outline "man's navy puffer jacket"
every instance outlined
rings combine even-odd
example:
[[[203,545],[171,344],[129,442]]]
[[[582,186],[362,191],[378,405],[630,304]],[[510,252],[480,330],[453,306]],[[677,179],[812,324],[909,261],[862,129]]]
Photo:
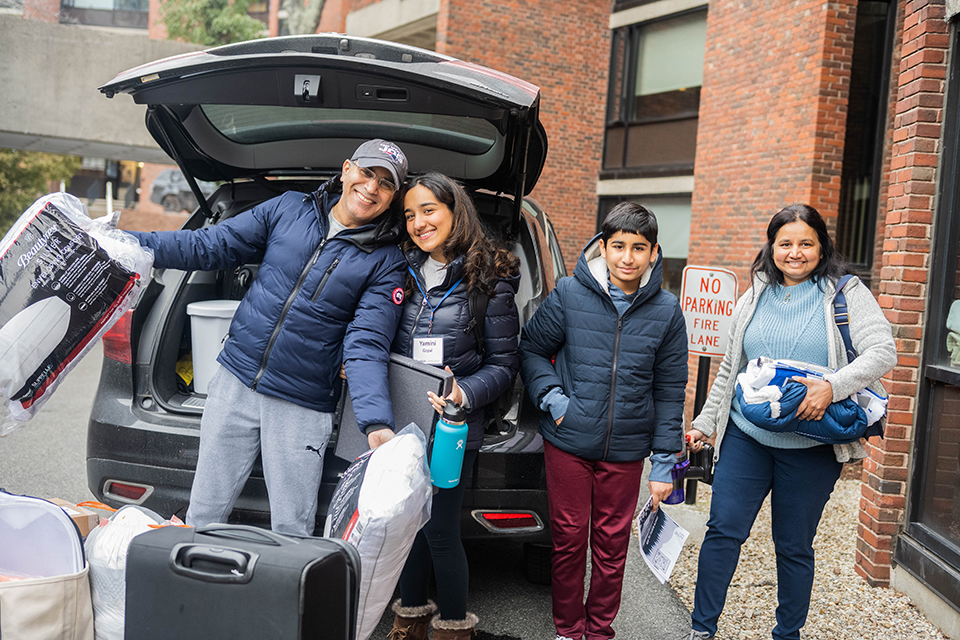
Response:
[[[471,321],[468,293],[464,283],[458,285],[436,310],[430,330],[430,308],[426,306],[419,288],[415,287],[404,306],[400,323],[392,348],[395,352],[412,358],[414,338],[427,335],[444,337],[443,363],[452,370],[471,407],[466,421],[469,429],[467,449],[478,449],[482,445],[484,408],[511,387],[519,368],[517,352],[519,321],[514,297],[519,286],[519,275],[497,281],[494,295],[489,298],[484,329],[485,352],[482,358],[479,352],[475,332],[468,327]],[[427,291],[431,304],[437,305],[443,297],[462,276],[463,256],[448,263],[445,278],[441,284]],[[416,249],[407,253],[407,259],[420,284],[424,286],[420,269],[427,255]]]
[[[549,390],[558,386],[571,399],[560,426],[544,411],[539,428],[544,438],[559,449],[586,459],[619,462],[640,460],[652,453],[676,453],[682,449],[684,393],[688,373],[685,322],[676,296],[662,289],[662,256],[657,259],[628,310],[620,317],[607,290],[607,266],[599,254],[599,235],[592,239],[580,256],[573,276],[561,279],[524,328],[520,348],[522,376],[530,397],[538,405]]]
[[[230,334],[217,360],[246,385],[265,395],[281,398],[317,411],[334,412],[343,386],[338,374],[342,361],[345,366],[360,429],[393,427],[393,413],[388,391],[387,372],[389,349],[399,320],[406,263],[396,244],[400,225],[386,213],[371,224],[346,230],[326,241],[329,212],[340,196],[329,192],[331,181],[312,194],[288,192],[213,226],[194,231],[134,233],[141,243],[155,250],[155,267],[189,270],[220,270],[254,262],[261,262],[257,276],[239,306],[230,327]]]

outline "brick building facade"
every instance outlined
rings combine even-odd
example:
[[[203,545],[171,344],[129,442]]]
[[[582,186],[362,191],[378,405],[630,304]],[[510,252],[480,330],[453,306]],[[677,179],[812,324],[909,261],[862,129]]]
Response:
[[[688,233],[686,250],[675,255],[681,264],[710,264],[737,272],[742,292],[770,215],[792,202],[810,203],[823,214],[885,310],[898,344],[899,365],[884,381],[891,395],[886,439],[871,441],[863,470],[856,571],[874,586],[908,585],[907,573],[943,598],[955,620],[960,581],[927,584],[923,567],[903,547],[915,537],[923,547],[924,508],[936,514],[953,511],[953,490],[960,481],[960,466],[945,463],[960,456],[960,399],[941,389],[924,390],[924,361],[938,358],[924,342],[925,330],[943,320],[933,317],[931,271],[937,255],[936,221],[951,217],[943,208],[944,117],[950,27],[942,0],[745,3],[729,0],[617,0],[613,2],[474,2],[435,0],[430,4],[437,51],[512,73],[542,87],[542,116],[551,144],[544,175],[535,192],[560,231],[568,265],[611,205],[626,199],[666,203],[666,226],[674,233]],[[663,34],[695,44],[698,19],[704,25],[702,77],[660,86],[643,57],[655,55]],[[376,36],[396,25],[365,30],[350,18],[389,8],[399,0],[329,0],[320,29]],[[938,249],[948,253],[943,298],[960,297],[953,288],[958,252],[947,244]],[[693,127],[696,158],[661,152],[657,142],[673,139],[679,149]],[[950,554],[960,537],[927,554],[938,557],[944,571],[960,569]],[[939,431],[930,434],[930,412],[940,415]],[[674,215],[688,218],[688,231],[668,220]],[[930,472],[930,446],[934,440],[939,448]],[[691,357],[691,399],[697,369]],[[692,121],[684,106],[695,108]]]

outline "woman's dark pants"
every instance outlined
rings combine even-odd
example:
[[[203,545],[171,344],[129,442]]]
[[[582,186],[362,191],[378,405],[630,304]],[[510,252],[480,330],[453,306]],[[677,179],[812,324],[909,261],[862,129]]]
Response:
[[[721,454],[715,472],[710,515],[699,559],[694,611],[692,616],[694,629],[716,635],[718,621],[724,606],[727,590],[738,564],[741,546],[748,537],[758,512],[767,494],[771,494],[772,532],[776,552],[778,593],[777,624],[771,636],[776,640],[798,640],[808,612],[814,575],[814,554],[812,543],[825,505],[841,472],[842,466],[835,458],[832,446],[823,445],[805,449],[782,449],[765,446],[744,433],[731,422],[721,443]]]
[[[465,475],[471,472],[479,450],[467,450],[464,455],[460,484],[453,488],[440,490],[434,494],[430,521],[418,532],[399,580],[402,607],[413,607],[427,604],[431,573],[431,565],[436,578],[438,607],[441,620],[464,620],[466,616],[466,605],[469,577],[468,564],[460,533],[460,515],[465,488],[469,481]]]

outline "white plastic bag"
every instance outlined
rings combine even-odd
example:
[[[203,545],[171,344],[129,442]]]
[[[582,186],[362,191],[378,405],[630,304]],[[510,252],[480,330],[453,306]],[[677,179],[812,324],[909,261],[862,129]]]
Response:
[[[0,437],[30,419],[54,391],[62,379],[116,321],[136,303],[146,283],[153,260],[152,252],[140,246],[135,238],[115,228],[117,216],[91,220],[81,200],[67,193],[55,193],[39,199],[21,216],[0,242],[0,399],[5,405],[0,422]]]
[[[375,629],[393,593],[418,530],[429,521],[433,494],[426,457],[426,441],[423,432],[414,424],[410,424],[388,442],[362,455],[344,473],[333,495],[325,527],[325,537],[338,537],[356,546],[361,559],[361,570],[357,630],[357,640],[366,640]]]
[[[129,505],[121,508],[108,519],[104,519],[87,537],[84,547],[90,570],[90,580],[94,617],[95,640],[124,640],[125,594],[125,574],[127,551],[133,537],[164,523],[164,519],[154,512],[143,507]]]

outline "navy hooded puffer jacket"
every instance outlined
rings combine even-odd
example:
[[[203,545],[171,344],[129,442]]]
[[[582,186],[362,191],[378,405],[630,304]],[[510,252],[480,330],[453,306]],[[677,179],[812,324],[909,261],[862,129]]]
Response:
[[[260,261],[260,270],[235,313],[229,335],[218,361],[241,381],[258,392],[322,412],[335,412],[343,384],[338,374],[342,362],[346,368],[357,418],[361,429],[393,427],[393,413],[388,391],[387,372],[390,345],[399,319],[406,262],[396,245],[400,226],[387,212],[371,224],[346,230],[327,240],[328,214],[339,198],[330,181],[313,194],[287,192],[207,229],[133,234],[155,252],[155,267],[194,270],[220,270]]]
[[[430,328],[430,308],[425,304],[420,290],[424,285],[420,269],[427,255],[422,251],[415,249],[407,253],[407,260],[421,287],[415,287],[403,308],[400,325],[391,349],[395,352],[412,358],[414,338],[427,335],[443,337],[443,364],[450,367],[471,407],[466,420],[469,429],[467,449],[479,449],[483,440],[484,408],[511,387],[519,367],[517,351],[519,327],[518,311],[514,299],[519,283],[519,275],[499,280],[488,303],[484,328],[484,355],[479,352],[475,333],[470,327],[469,295],[464,283],[459,284],[436,310]],[[431,304],[436,306],[463,274],[463,256],[448,263],[443,283],[427,291]]]
[[[546,393],[557,386],[571,399],[560,426],[544,411],[539,428],[544,438],[562,451],[587,459],[620,462],[640,460],[651,454],[674,454],[683,448],[683,413],[687,375],[686,325],[676,296],[662,289],[662,255],[649,269],[629,309],[620,317],[607,290],[607,265],[599,253],[599,235],[591,240],[580,256],[573,276],[561,279],[524,328],[520,346],[522,376],[530,397],[538,407]]]

